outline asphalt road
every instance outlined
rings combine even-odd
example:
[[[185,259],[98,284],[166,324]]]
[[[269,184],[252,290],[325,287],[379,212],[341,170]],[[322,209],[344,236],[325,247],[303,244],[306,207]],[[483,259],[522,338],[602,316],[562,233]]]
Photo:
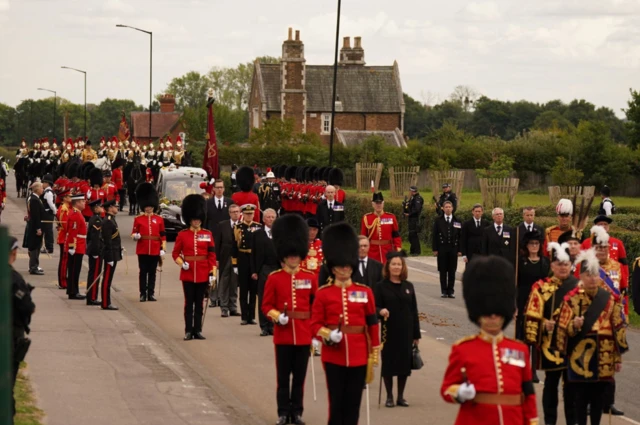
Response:
[[[203,332],[207,341],[182,341],[184,326],[182,316],[183,299],[178,267],[169,259],[173,244],[169,243],[164,271],[159,276],[157,292],[159,301],[155,303],[142,303],[138,302],[137,265],[134,242],[125,236],[131,232],[133,218],[123,211],[117,218],[127,253],[126,260],[119,264],[114,281],[114,304],[121,306],[138,325],[149,329],[201,376],[204,380],[235,413],[230,419],[235,424],[272,423],[276,417],[275,394],[275,369],[273,345],[270,338],[260,337],[258,326],[240,326],[240,318],[221,318],[218,308],[208,310]],[[370,423],[376,425],[392,422],[438,424],[453,423],[457,410],[456,406],[443,403],[439,391],[451,344],[463,337],[477,332],[477,328],[468,321],[458,282],[456,299],[441,299],[437,273],[429,258],[409,259],[410,272],[409,277],[416,289],[419,309],[425,315],[421,325],[423,333],[421,348],[426,367],[410,376],[405,394],[411,408],[377,408],[378,377],[371,385],[369,399],[371,405]],[[628,337],[631,349],[624,357],[623,372],[617,375],[617,406],[626,412],[627,419],[614,418],[613,424],[640,423],[640,408],[635,391],[640,380],[640,333],[636,330],[629,330]],[[327,414],[327,405],[325,381],[320,360],[314,360],[317,400],[314,401],[311,366],[308,371],[305,396],[305,420],[310,424],[325,423]],[[8,181],[10,202],[14,202],[26,211],[23,199],[15,199],[13,178]],[[540,405],[542,385],[537,385],[539,414],[542,418],[542,410]],[[361,423],[366,423],[366,404],[363,399]],[[508,329],[507,333],[512,334],[514,329]]]

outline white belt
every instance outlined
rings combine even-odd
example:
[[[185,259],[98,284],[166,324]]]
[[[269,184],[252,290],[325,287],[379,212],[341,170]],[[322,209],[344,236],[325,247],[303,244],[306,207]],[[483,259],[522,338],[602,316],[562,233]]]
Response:
[[[87,236],[85,235],[77,235],[77,238],[86,239]]]

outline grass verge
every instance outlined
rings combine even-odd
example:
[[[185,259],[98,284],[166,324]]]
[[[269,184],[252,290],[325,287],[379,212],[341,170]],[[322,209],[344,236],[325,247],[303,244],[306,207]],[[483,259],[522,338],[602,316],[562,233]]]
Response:
[[[37,407],[33,390],[28,376],[24,373],[25,363],[22,363],[20,372],[19,372],[14,393],[16,400],[16,408],[15,425],[42,425],[42,420],[44,416],[44,412]]]
[[[639,315],[635,312],[632,300],[630,298],[629,303],[629,325],[635,328],[640,328],[640,315]]]

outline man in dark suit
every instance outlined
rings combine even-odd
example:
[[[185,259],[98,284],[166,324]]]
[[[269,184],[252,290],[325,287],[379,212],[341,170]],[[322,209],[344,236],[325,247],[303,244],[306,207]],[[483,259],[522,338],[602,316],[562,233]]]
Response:
[[[254,233],[254,249],[252,253],[253,264],[252,269],[254,273],[254,277],[258,279],[258,300],[259,322],[261,330],[260,336],[266,336],[273,335],[273,321],[268,319],[263,313],[261,308],[266,280],[271,273],[281,268],[278,259],[275,246],[272,240],[272,234],[271,229],[276,217],[276,210],[269,208],[264,210],[262,215],[264,227]]]
[[[207,218],[205,226],[210,231],[215,234],[214,228],[222,221],[229,220],[230,216],[228,211],[229,207],[233,203],[232,199],[224,196],[224,182],[220,179],[216,179],[213,186],[214,195],[207,200]]]
[[[433,253],[437,258],[437,264],[440,277],[441,293],[441,298],[455,298],[454,293],[454,289],[460,245],[460,234],[462,229],[462,225],[453,215],[453,204],[449,201],[445,201],[442,206],[443,215],[437,218],[434,223],[432,237],[432,247]]]
[[[511,226],[504,224],[504,211],[500,208],[494,208],[492,215],[494,223],[486,228],[483,235],[482,252],[483,255],[496,255],[504,258],[515,265],[516,241],[516,237],[514,229]]]
[[[524,237],[527,232],[533,232],[537,231],[542,235],[544,235],[544,229],[536,224],[534,223],[535,215],[535,209],[531,206],[523,208],[523,222],[519,224],[518,228],[519,246],[524,247],[523,243]]]
[[[482,217],[484,211],[482,204],[475,204],[472,209],[472,218],[462,224],[462,229],[460,237],[460,251],[464,262],[467,263],[476,255],[480,255],[482,252],[482,242],[484,230],[491,223]]]
[[[370,240],[365,236],[359,234],[359,265],[357,271],[354,271],[354,275],[353,280],[366,285],[373,289],[375,285],[383,279],[382,273],[383,271],[383,267],[382,263],[368,257],[368,254],[370,246]]]
[[[29,257],[29,273],[33,275],[43,275],[44,271],[39,266],[39,258],[42,247],[43,237],[44,234],[42,221],[45,215],[45,210],[40,197],[44,191],[42,182],[36,182],[31,185],[32,192],[28,200],[28,218],[27,228],[25,234]]]
[[[316,218],[320,226],[320,232],[329,225],[337,222],[344,221],[344,205],[335,200],[336,190],[334,186],[328,185],[325,189],[325,199],[318,205],[317,209]]]
[[[218,286],[218,295],[220,299],[221,317],[237,316],[241,316],[237,311],[238,285],[237,276],[233,271],[232,258],[232,250],[235,243],[234,228],[235,224],[240,221],[240,207],[230,202],[228,209],[230,219],[219,222],[217,226],[214,226],[214,236],[216,253],[218,264],[219,275]]]

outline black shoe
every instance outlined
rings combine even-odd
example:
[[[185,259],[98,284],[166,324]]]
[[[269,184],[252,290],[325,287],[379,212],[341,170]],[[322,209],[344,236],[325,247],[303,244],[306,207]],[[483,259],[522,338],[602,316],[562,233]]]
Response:
[[[105,308],[102,308],[102,310],[106,310],[115,311],[119,310],[119,308],[113,305],[110,305]]]
[[[147,300],[147,296],[143,294],[143,295],[140,296],[140,302],[146,302]]]
[[[29,274],[34,275],[44,275],[44,271],[41,269],[35,269],[33,270],[29,270]]]
[[[385,403],[385,407],[389,408],[393,408],[395,405],[392,398],[388,398]]]
[[[257,322],[256,321],[252,319],[253,320],[249,320],[248,323],[250,325],[257,325]]]
[[[149,295],[148,297],[148,301],[151,302],[156,302],[157,300],[154,295]]]
[[[228,317],[229,317],[229,312],[227,310],[223,309],[221,313],[221,317],[225,318]]]
[[[441,298],[446,298],[449,296],[445,293],[442,293],[441,296]]]
[[[408,402],[405,399],[401,398],[403,399],[398,399],[396,403],[398,406],[405,407],[409,407],[409,406]]]
[[[204,340],[206,339],[202,334],[201,332],[196,332],[193,337],[195,339],[200,340]]]
[[[248,325],[248,322],[246,320],[242,320],[240,324],[243,326]]]
[[[68,299],[73,300],[85,300],[87,296],[79,294],[74,294],[76,295],[70,295],[69,294]]]
[[[96,300],[95,301],[91,300],[87,300],[87,305],[90,306],[100,306],[101,304],[101,302]]]
[[[241,315],[241,313],[239,313],[236,311],[232,311],[229,313],[231,317],[240,317]]]
[[[605,414],[609,414],[609,413],[614,416],[624,416],[624,412],[616,408],[615,405],[612,405],[608,408],[604,407],[603,411]]]
[[[190,332],[186,332],[184,338],[185,341],[192,340],[193,338],[192,333]]]
[[[300,425],[305,425],[305,423],[300,415],[293,415],[291,419],[291,424]]]
[[[262,329],[260,335],[261,337],[265,337],[270,335],[268,330],[266,329]]]
[[[452,299],[455,299],[455,295],[453,294],[450,294],[449,293],[448,298]]]
[[[285,425],[289,423],[288,420],[288,416],[279,416],[278,420],[276,423],[276,425]]]

